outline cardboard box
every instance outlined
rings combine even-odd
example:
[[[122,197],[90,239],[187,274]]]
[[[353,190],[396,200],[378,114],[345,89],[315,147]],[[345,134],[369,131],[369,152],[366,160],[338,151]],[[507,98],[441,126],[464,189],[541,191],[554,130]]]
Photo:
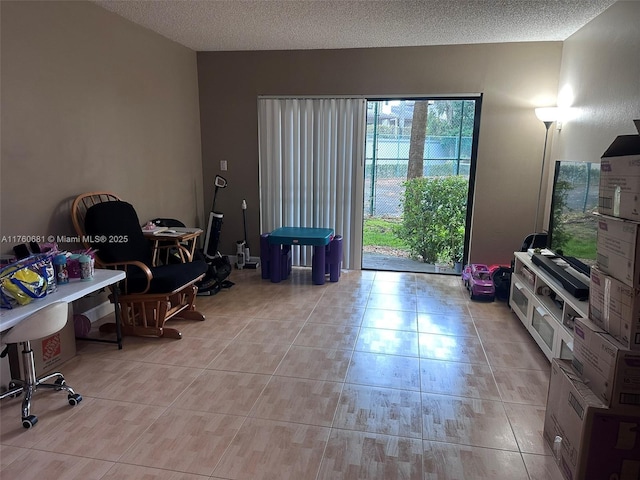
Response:
[[[68,320],[64,328],[50,336],[37,340],[31,341],[31,347],[34,353],[34,360],[36,374],[37,378],[57,370],[60,365],[76,355],[76,346],[74,325],[73,318],[73,306],[69,304]],[[10,356],[11,368],[11,373],[14,378],[23,378],[23,362],[22,347],[18,346],[12,349]]]
[[[640,287],[640,270],[639,266],[640,254],[640,223],[603,215],[597,215],[598,224],[597,239],[597,268],[604,273],[621,281],[628,286],[636,288]]]
[[[610,409],[603,404],[572,370],[569,361],[553,358],[543,433],[545,439],[553,450],[564,478],[568,480],[601,480],[606,479],[627,480],[637,480],[640,476],[640,415],[626,409]]]
[[[636,221],[640,221],[640,135],[625,135],[617,137],[604,154],[601,159],[599,190],[599,200],[598,211],[603,214]]]
[[[589,304],[589,319],[614,337],[627,349],[640,351],[640,290],[635,289],[612,277],[604,274],[596,267],[592,267],[590,281]]]
[[[606,405],[612,407],[622,406],[635,407],[640,417],[640,352],[634,352],[627,349],[611,336],[588,319],[580,318],[575,320],[574,331],[573,356],[572,364],[575,370],[598,398]]]

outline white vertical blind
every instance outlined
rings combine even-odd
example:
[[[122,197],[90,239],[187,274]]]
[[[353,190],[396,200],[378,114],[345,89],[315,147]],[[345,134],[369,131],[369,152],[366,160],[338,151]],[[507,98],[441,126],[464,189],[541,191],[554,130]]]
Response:
[[[261,232],[268,232],[283,226],[333,228],[336,234],[343,235],[344,268],[361,269],[364,172],[364,152],[366,128],[366,100],[361,98],[258,98],[259,126],[259,147]],[[311,247],[293,251],[293,265],[311,265]]]

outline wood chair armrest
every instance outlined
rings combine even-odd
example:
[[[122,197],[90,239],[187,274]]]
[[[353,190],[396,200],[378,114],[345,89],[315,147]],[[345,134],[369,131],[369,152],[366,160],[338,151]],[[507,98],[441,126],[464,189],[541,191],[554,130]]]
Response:
[[[127,262],[109,263],[99,262],[100,266],[104,267],[104,268],[121,270],[128,274],[129,267],[133,266],[137,267],[145,274],[146,278],[146,288],[139,292],[129,292],[128,287],[128,278],[125,278],[124,283],[124,293],[145,294],[150,289],[150,285],[153,278],[153,274],[147,265],[142,262],[138,261],[129,261]]]

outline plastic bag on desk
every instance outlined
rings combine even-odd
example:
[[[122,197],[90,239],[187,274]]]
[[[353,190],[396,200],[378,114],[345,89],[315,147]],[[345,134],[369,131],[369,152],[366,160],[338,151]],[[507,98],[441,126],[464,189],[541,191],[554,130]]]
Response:
[[[13,298],[6,294],[4,292],[1,285],[1,280],[0,283],[0,308],[5,309],[12,309],[17,303],[14,298]]]
[[[55,274],[50,255],[46,254],[36,254],[9,265],[0,270],[0,307],[5,308],[12,308],[14,304],[24,305],[29,303],[33,298],[41,298],[48,294],[57,290],[57,285],[55,279]]]
[[[49,253],[35,254],[23,259],[17,263],[18,266],[27,268],[37,273],[43,277],[47,284],[46,289],[47,294],[54,293],[57,289],[57,285],[55,271],[52,260],[56,252],[47,252]]]
[[[55,271],[52,260],[54,252],[44,254],[34,255],[31,264],[28,268],[40,274],[45,280],[47,284],[46,293],[51,294],[57,290],[57,284]]]
[[[46,296],[47,292],[47,282],[40,274],[27,267],[23,267],[4,277],[1,282],[2,293],[9,297],[13,298],[19,305],[25,305],[29,303],[34,299]]]

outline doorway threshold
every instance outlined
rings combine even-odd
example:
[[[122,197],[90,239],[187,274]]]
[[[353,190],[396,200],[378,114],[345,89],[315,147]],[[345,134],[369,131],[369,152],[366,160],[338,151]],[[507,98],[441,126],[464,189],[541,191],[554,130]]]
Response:
[[[456,272],[453,268],[447,268],[426,263],[408,258],[394,256],[377,253],[373,253],[363,252],[362,257],[362,270],[369,270],[392,271],[399,272],[422,273],[432,273],[456,275],[460,275],[460,272]]]

